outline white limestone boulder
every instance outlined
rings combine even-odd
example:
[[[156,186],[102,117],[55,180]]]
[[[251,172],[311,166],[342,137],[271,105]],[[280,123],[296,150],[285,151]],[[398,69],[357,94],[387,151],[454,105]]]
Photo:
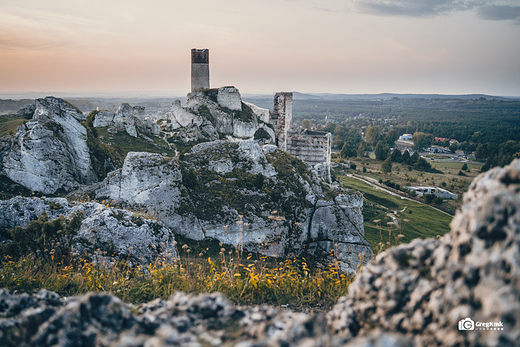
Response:
[[[168,252],[173,258],[177,256],[174,243],[174,234],[159,221],[125,210],[118,209],[97,203],[69,203],[65,198],[28,198],[16,197],[6,201],[0,201],[0,242],[10,242],[6,236],[9,229],[19,226],[24,228],[28,226],[30,221],[38,219],[44,211],[52,221],[62,215],[70,219],[76,213],[83,213],[84,217],[75,240],[83,239],[88,242],[82,246],[74,243],[79,252],[86,250],[88,254],[92,255],[96,249],[111,250],[125,259],[129,257],[147,264],[155,261],[160,252]]]
[[[33,119],[18,128],[12,140],[9,150],[3,154],[3,171],[7,177],[31,190],[48,194],[52,194],[60,190],[70,191],[82,184],[89,184],[96,181],[96,177],[92,168],[87,140],[86,128],[80,123],[86,120],[84,115],[75,107],[58,98],[47,97],[35,100],[35,110]]]

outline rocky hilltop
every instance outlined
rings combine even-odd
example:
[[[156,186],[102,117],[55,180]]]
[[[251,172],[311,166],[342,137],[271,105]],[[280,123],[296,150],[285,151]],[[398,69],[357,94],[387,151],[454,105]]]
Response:
[[[444,346],[517,346],[520,339],[520,160],[516,159],[509,167],[494,169],[477,177],[464,197],[464,205],[453,220],[451,232],[438,239],[420,240],[386,250],[359,272],[349,291],[326,316],[285,311],[267,307],[241,307],[233,305],[218,293],[195,296],[176,292],[168,301],[157,300],[137,307],[125,304],[110,294],[94,293],[67,299],[45,291],[32,296],[10,294],[6,291],[0,292],[0,344],[7,346],[57,346],[74,345],[80,341],[86,346],[206,346]]]
[[[46,97],[24,107],[18,112],[31,115],[32,119],[19,127],[14,135],[2,138],[4,146],[0,150],[1,173],[31,191],[46,194],[60,194],[80,188],[101,200],[113,200],[151,212],[173,233],[197,240],[214,240],[275,257],[312,254],[317,256],[326,255],[334,248],[344,272],[355,272],[359,265],[372,257],[372,251],[364,236],[361,194],[330,186],[317,178],[308,165],[271,145],[274,140],[273,126],[269,124],[269,111],[243,102],[237,89],[233,87],[216,88],[188,95],[186,108],[174,101],[170,111],[161,119],[153,120],[146,116],[142,107],[122,104],[116,112],[94,111],[86,116],[73,106],[58,98]],[[15,204],[26,212],[35,200],[9,200],[0,213],[0,220],[13,218],[4,225],[11,227],[24,225],[10,212]],[[146,144],[157,152],[127,152],[133,140]],[[99,230],[98,226],[86,223],[83,230]],[[168,151],[156,143],[160,140],[169,147]],[[99,208],[85,205],[86,211]],[[30,218],[36,219],[40,216],[33,213]]]
[[[364,239],[363,218],[361,213],[362,197],[359,192],[330,187],[315,177],[301,160],[293,157],[271,145],[260,146],[257,142],[251,140],[242,142],[217,141],[198,144],[180,157],[170,158],[155,154],[131,152],[126,158],[122,169],[111,172],[96,192],[99,199],[119,200],[129,204],[145,206],[153,211],[161,221],[175,232],[196,240],[215,239],[227,244],[243,247],[247,250],[258,252],[277,257],[310,253],[320,255],[336,248],[344,272],[354,272],[360,262],[360,254],[365,262],[373,256],[368,242]]]

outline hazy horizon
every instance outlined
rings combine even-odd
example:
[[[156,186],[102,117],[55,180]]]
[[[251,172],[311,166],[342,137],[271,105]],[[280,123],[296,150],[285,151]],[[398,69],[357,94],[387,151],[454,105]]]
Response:
[[[48,94],[142,94],[181,97],[190,91],[190,49],[207,47],[210,51],[210,82],[212,87],[234,85],[244,94],[271,94],[277,91],[298,91],[302,93],[369,94],[381,93],[463,95],[472,94],[513,97],[520,96],[520,9],[516,0],[320,0],[267,0],[260,2],[233,0],[200,0],[196,2],[169,2],[158,0],[146,3],[129,0],[74,2],[51,0],[44,3],[34,0],[5,0],[0,7],[0,95]]]

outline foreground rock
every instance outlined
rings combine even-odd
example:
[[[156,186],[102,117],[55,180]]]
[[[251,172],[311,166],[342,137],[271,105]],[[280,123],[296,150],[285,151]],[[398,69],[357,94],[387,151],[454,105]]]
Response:
[[[73,106],[60,99],[52,97],[37,99],[34,105],[26,106],[22,112],[34,111],[32,119],[18,128],[16,134],[6,142],[1,150],[0,157],[2,161],[0,168],[0,172],[15,182],[31,190],[49,194],[55,193],[59,190],[68,191],[78,187],[82,184],[90,184],[96,181],[96,177],[92,168],[88,146],[86,128],[80,123],[85,121],[85,116]]]
[[[328,316],[333,331],[348,338],[366,335],[374,328],[390,332],[400,332],[412,339],[415,346],[441,345],[446,346],[463,345],[488,346],[517,346],[520,340],[520,160],[516,159],[509,167],[495,169],[476,178],[465,195],[462,210],[457,213],[451,225],[452,231],[439,240],[415,240],[411,244],[399,246],[381,254],[359,274],[356,281],[350,286],[348,295],[341,299]],[[475,322],[466,326],[473,330],[459,330],[459,322],[468,318]],[[497,324],[489,328],[489,323]]]
[[[124,258],[130,257],[135,260],[140,259],[143,263],[148,264],[156,260],[159,252],[169,252],[173,258],[177,256],[173,242],[175,241],[172,231],[156,220],[147,218],[140,214],[110,207],[97,203],[83,203],[69,204],[65,198],[27,198],[18,197],[5,201],[0,201],[0,242],[9,242],[8,230],[18,226],[24,228],[28,226],[31,221],[38,219],[44,211],[52,221],[62,215],[70,219],[76,212],[85,214],[76,238],[89,242],[82,246],[76,245],[78,252],[85,251],[92,255],[99,249],[98,253],[111,255],[115,253]]]
[[[359,192],[330,188],[312,174],[306,164],[271,145],[261,147],[256,141],[214,141],[197,145],[178,158],[167,158],[157,154],[130,152],[126,158],[122,169],[110,173],[96,193],[99,199],[111,199],[145,207],[155,213],[157,217],[175,232],[196,240],[216,239],[226,244],[277,257],[312,254],[319,256],[336,250],[343,272],[355,272],[359,264],[372,258],[372,251],[364,237],[363,218],[361,213],[362,197]]]

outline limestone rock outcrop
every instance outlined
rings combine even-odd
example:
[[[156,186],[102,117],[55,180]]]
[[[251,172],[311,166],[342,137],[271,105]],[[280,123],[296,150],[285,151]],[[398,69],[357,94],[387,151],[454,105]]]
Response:
[[[143,206],[152,210],[162,222],[176,232],[195,240],[216,239],[224,243],[274,256],[304,254],[308,247],[315,255],[328,254],[331,246],[339,248],[338,256],[345,271],[353,273],[361,262],[365,262],[373,256],[368,242],[364,238],[363,220],[361,215],[362,197],[358,192],[341,190],[331,191],[311,173],[303,162],[268,144],[264,150],[256,141],[215,141],[198,144],[179,158],[167,158],[156,154],[132,152],[127,155],[122,169],[110,173],[95,194],[101,199],[106,198]]]
[[[96,114],[93,124],[94,127],[113,127],[119,131],[126,131],[130,135],[137,138],[137,133],[135,121],[135,112],[133,107],[127,103],[122,103],[116,112],[102,111]]]
[[[381,254],[361,272],[350,286],[348,295],[342,298],[328,316],[332,328],[347,340],[355,336],[365,336],[376,328],[384,332],[401,332],[417,346],[441,345],[446,346],[516,346],[520,340],[520,160],[516,159],[509,166],[494,169],[479,176],[475,179],[464,196],[464,205],[451,222],[451,232],[439,239],[415,240],[411,243],[393,248]],[[468,324],[459,328],[460,322]]]
[[[17,226],[25,228],[29,225],[30,221],[35,220],[44,212],[49,216],[49,220],[53,220],[62,215],[70,219],[74,213],[81,212],[85,215],[76,238],[88,240],[89,245],[77,246],[78,251],[87,251],[90,255],[94,254],[96,249],[111,249],[125,258],[139,259],[146,264],[153,262],[156,258],[159,252],[169,252],[173,258],[177,256],[173,242],[175,241],[173,233],[160,222],[142,215],[125,210],[108,207],[102,204],[92,202],[71,204],[64,198],[28,198],[16,197],[6,201],[0,201],[0,242],[9,242],[7,231]]]
[[[85,117],[78,109],[62,100],[53,97],[35,100],[33,118],[19,127],[15,135],[6,142],[6,146],[2,147],[2,173],[13,181],[31,190],[49,194],[55,193],[59,190],[69,191],[83,184],[89,184],[96,181],[96,177],[93,171],[87,141],[87,133],[85,127],[80,123],[85,121]],[[23,112],[30,112],[34,106],[24,106]]]
[[[269,142],[274,143],[274,128],[269,123],[269,110],[260,108],[254,105],[242,102],[238,89],[234,87],[223,87],[216,89],[210,89],[188,95],[186,107],[182,107],[179,101],[173,103],[170,112],[166,113],[164,120],[159,120],[165,137],[172,137],[182,141],[193,141],[203,139],[213,141],[219,139],[219,134],[236,139],[253,139],[259,130],[262,129],[264,138]]]

